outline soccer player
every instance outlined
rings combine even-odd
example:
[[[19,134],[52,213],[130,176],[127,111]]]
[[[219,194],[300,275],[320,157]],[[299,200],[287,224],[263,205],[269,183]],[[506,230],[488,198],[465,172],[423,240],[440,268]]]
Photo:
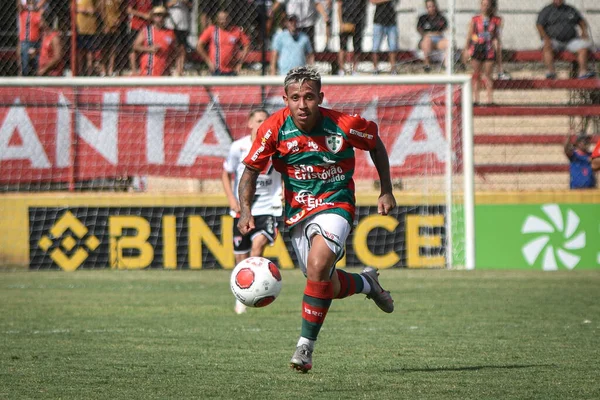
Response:
[[[262,124],[247,156],[243,161],[246,167],[239,184],[240,214],[238,228],[242,234],[252,231],[256,224],[251,212],[251,204],[255,194],[259,173],[272,161],[275,169],[281,172],[284,181],[285,223],[290,229],[291,239],[300,267],[307,279],[302,302],[302,322],[301,335],[290,363],[292,368],[307,373],[312,367],[312,354],[316,340],[333,299],[342,298],[358,293],[365,293],[383,312],[390,313],[394,310],[393,298],[380,286],[377,269],[368,266],[359,274],[335,269],[336,262],[343,258],[346,239],[351,230],[355,212],[355,193],[353,175],[355,165],[354,148],[369,151],[378,172],[381,183],[381,193],[378,200],[378,212],[385,216],[397,205],[392,190],[387,152],[378,135],[378,127],[374,122],[321,107],[325,95],[321,91],[321,78],[318,72],[310,67],[299,67],[290,71],[285,77],[283,99],[287,107],[274,114]]]
[[[240,206],[237,196],[239,182],[245,167],[242,161],[247,155],[256,136],[259,127],[268,118],[268,113],[263,109],[255,109],[250,113],[248,123],[251,134],[233,142],[223,166],[222,180],[224,191],[228,199],[230,207],[230,215],[235,218],[233,229],[234,252],[236,265],[250,256],[261,256],[267,244],[273,244],[277,234],[277,220],[282,214],[282,191],[281,176],[279,172],[275,171],[271,163],[267,163],[260,173],[257,178],[257,189],[251,205],[251,213],[255,221],[255,227],[251,230],[242,234],[237,227],[238,220],[240,215]],[[236,299],[235,312],[239,314],[246,312],[246,306]]]

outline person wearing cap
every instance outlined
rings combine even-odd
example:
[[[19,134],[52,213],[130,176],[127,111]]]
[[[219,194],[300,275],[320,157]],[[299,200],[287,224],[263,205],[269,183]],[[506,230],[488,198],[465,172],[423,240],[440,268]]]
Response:
[[[199,38],[196,50],[207,65],[211,74],[216,76],[220,75],[231,76],[237,75],[240,71],[244,60],[249,50],[250,41],[247,36],[240,27],[232,25],[228,11],[218,11],[216,25],[211,25],[202,32]],[[208,45],[208,52],[205,50]]]
[[[141,54],[140,61],[140,76],[165,76],[169,75],[169,69],[174,60],[176,40],[174,32],[172,30],[165,28],[165,19],[169,13],[164,6],[158,6],[153,8],[150,15],[152,20],[152,24],[146,27],[139,32],[133,47],[134,51]]]
[[[325,7],[323,0],[276,0],[269,11],[267,16],[270,22],[268,24],[269,26],[273,24],[273,20],[276,15],[278,10],[283,6],[283,13],[287,22],[287,15],[295,15],[298,19],[297,25],[299,31],[306,33],[310,40],[312,48],[315,49],[315,27],[319,14],[326,26],[331,24],[330,16]]]
[[[281,75],[285,75],[294,68],[310,64],[314,64],[314,58],[313,49],[307,34],[298,30],[298,17],[295,15],[288,15],[286,21],[286,29],[277,33],[273,40],[271,57],[270,62],[270,71],[271,75],[276,75],[277,71]]]
[[[570,164],[570,189],[584,189],[596,187],[596,181],[592,164],[593,153],[589,151],[591,138],[584,133],[580,133],[573,143],[573,134],[571,131],[567,136],[564,148],[565,154],[569,160]]]

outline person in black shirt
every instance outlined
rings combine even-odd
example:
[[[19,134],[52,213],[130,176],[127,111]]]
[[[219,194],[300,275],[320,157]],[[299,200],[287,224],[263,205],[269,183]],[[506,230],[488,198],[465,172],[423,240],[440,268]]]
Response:
[[[447,19],[439,12],[436,0],[426,0],[427,13],[419,17],[417,28],[422,37],[419,43],[419,48],[423,51],[424,63],[424,71],[428,73],[431,71],[430,58],[432,51],[437,50],[442,52],[448,47],[448,40],[442,35],[447,28]]]
[[[352,38],[353,47],[352,68],[352,73],[356,73],[357,62],[359,53],[362,51],[361,44],[365,24],[366,12],[366,0],[336,0],[338,7],[338,21],[340,21],[340,50],[338,54],[338,75],[345,75],[345,67],[347,45],[350,38]]]
[[[543,42],[543,59],[548,69],[547,79],[556,79],[556,74],[554,66],[554,52],[562,51],[566,50],[577,55],[577,60],[579,68],[579,79],[586,79],[595,76],[594,72],[588,71],[587,64],[588,52],[593,43],[589,40],[587,23],[578,10],[568,5],[564,4],[564,0],[553,0],[553,2],[542,9],[538,15],[536,26]],[[581,35],[579,36],[577,30],[577,25],[581,30]]]
[[[369,0],[372,4],[376,5],[374,16],[373,35],[373,45],[372,60],[374,68],[374,72],[378,74],[378,56],[384,35],[387,37],[389,52],[389,59],[391,66],[391,73],[396,75],[396,53],[398,50],[398,33],[395,8],[398,0]]]

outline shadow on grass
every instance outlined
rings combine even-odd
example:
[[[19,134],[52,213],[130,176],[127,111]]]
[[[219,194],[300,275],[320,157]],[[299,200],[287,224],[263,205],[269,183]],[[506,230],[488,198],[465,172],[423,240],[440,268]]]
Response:
[[[548,367],[557,367],[557,364],[515,364],[511,365],[480,365],[476,366],[438,367],[414,368],[403,368],[389,369],[384,372],[400,373],[421,372],[433,372],[456,371],[476,371],[490,369],[521,369],[525,368]]]

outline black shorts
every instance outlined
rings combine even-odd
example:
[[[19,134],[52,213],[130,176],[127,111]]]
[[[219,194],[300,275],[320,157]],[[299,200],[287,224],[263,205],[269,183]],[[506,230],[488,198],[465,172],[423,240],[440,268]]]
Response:
[[[361,46],[364,26],[362,21],[353,23],[355,24],[354,32],[346,32],[340,33],[340,48],[347,51],[348,46],[348,41],[352,38],[353,48],[353,52],[358,53],[362,51],[362,47]]]
[[[77,49],[81,49],[86,50],[92,52],[99,50],[101,47],[101,41],[104,39],[99,35],[96,34],[92,35],[77,35]]]
[[[252,240],[258,235],[264,235],[268,240],[270,244],[273,244],[278,233],[276,216],[268,215],[261,215],[257,216],[254,216],[255,228],[246,235],[244,236],[241,234],[237,226],[239,218],[234,218],[233,232],[234,250],[234,254],[245,254],[250,252],[252,247]]]

